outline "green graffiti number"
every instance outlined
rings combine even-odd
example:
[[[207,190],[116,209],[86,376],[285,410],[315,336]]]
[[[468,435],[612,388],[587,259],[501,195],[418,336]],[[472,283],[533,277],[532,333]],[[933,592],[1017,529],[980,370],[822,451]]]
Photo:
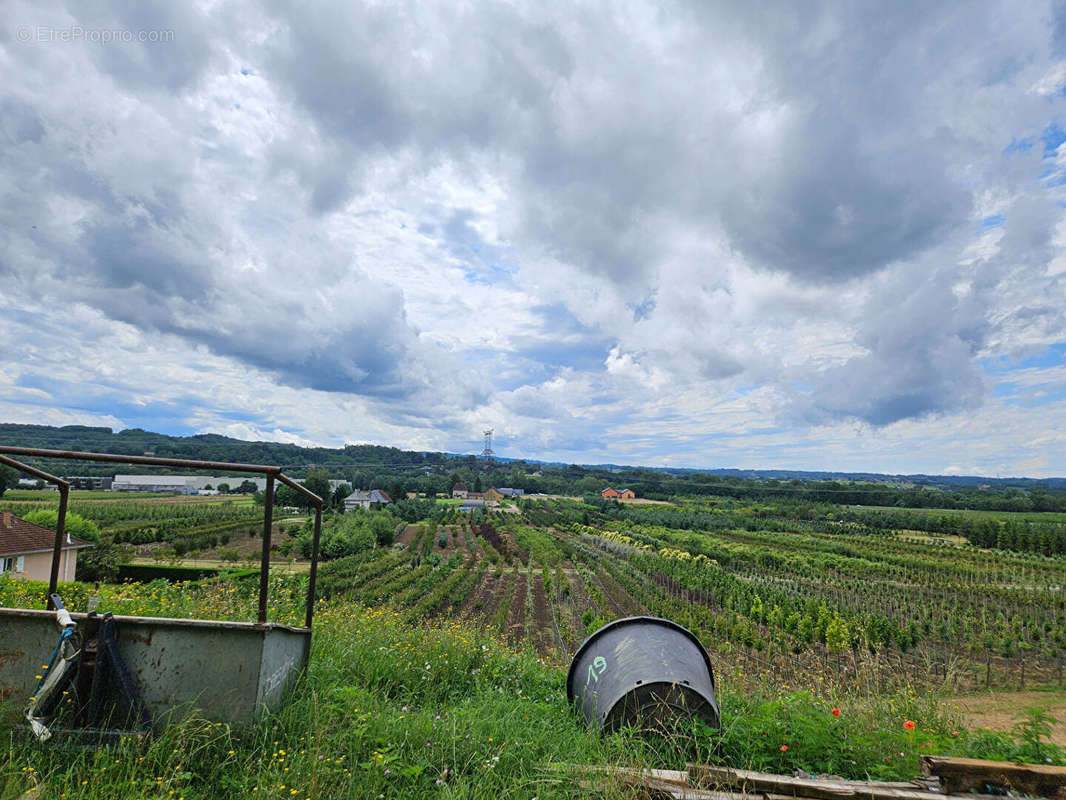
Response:
[[[607,669],[607,662],[605,658],[601,656],[597,656],[590,665],[588,669],[588,676],[586,682],[586,687],[590,685],[593,681],[598,682],[599,678]]]

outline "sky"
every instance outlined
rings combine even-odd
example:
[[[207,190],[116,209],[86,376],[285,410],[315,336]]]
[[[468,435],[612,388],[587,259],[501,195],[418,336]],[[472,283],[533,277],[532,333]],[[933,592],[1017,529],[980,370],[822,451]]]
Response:
[[[494,2],[175,3],[5,2],[0,28],[0,422],[107,426],[335,446],[357,442],[461,453],[480,452],[486,427],[500,456],[582,463],[1048,477],[1066,475],[1066,8],[1039,2]]]

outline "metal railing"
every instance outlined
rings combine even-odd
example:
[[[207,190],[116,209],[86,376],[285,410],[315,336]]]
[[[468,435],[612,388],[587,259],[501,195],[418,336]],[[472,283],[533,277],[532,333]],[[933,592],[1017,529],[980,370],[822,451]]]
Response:
[[[188,469],[261,474],[267,479],[264,500],[263,541],[260,570],[257,623],[267,623],[268,586],[275,483],[280,482],[301,494],[311,501],[315,508],[315,518],[305,618],[305,627],[310,630],[312,623],[323,506],[323,499],[283,474],[280,467],[275,466],[128,455],[66,451],[0,445],[0,463],[55,485],[59,491],[60,497],[47,600],[48,608],[52,608],[51,594],[56,593],[70,487],[69,482],[9,457],[12,456],[103,462]]]

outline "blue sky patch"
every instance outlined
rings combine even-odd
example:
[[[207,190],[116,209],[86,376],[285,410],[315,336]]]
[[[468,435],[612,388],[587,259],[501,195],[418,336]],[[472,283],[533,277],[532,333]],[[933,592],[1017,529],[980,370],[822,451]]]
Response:
[[[1060,127],[1057,122],[1047,126],[1040,137],[1044,145],[1044,157],[1050,157],[1054,155],[1061,144],[1066,141],[1066,130]]]

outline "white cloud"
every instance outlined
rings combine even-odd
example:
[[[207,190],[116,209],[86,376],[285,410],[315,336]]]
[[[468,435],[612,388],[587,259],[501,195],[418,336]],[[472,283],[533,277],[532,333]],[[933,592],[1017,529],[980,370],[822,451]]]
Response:
[[[1012,372],[1011,379],[1045,393],[1037,410],[995,395],[983,359],[1024,359],[1066,340],[1066,243],[1060,146],[1042,140],[1064,126],[1063,61],[1048,4],[932,8],[918,19],[905,7],[780,9],[730,4],[680,4],[669,16],[653,3],[530,6],[322,5],[299,12],[251,4],[105,9],[74,2],[44,7],[26,2],[7,7],[0,66],[11,77],[0,91],[0,335],[0,411],[7,420],[78,421],[330,444],[366,440],[422,449],[474,450],[482,426],[494,426],[507,454],[585,461],[937,471],[952,468],[1066,472],[1066,461],[1047,444],[1062,416],[1053,398],[1066,383],[1058,368]],[[170,44],[19,43],[16,27],[69,25],[175,29]]]

